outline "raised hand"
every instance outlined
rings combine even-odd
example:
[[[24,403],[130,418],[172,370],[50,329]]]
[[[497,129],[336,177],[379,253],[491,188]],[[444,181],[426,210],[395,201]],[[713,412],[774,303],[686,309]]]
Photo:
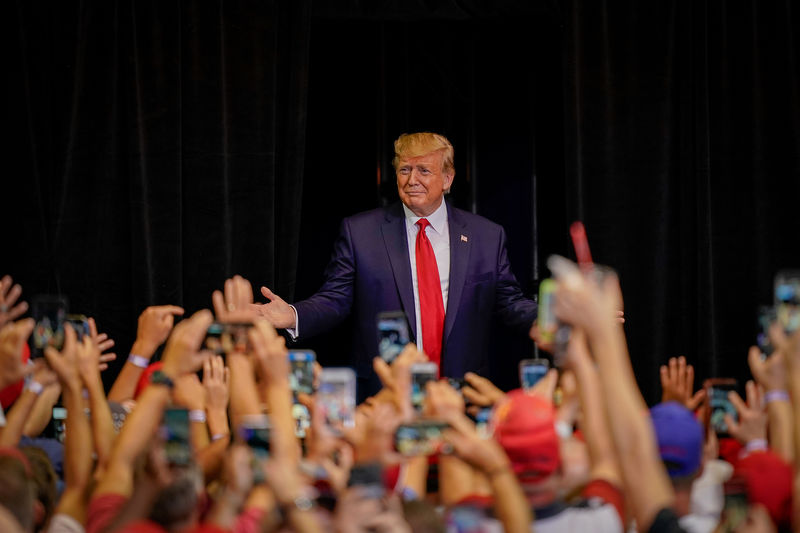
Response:
[[[101,347],[112,341],[105,340],[97,341],[96,328],[92,319],[89,319],[91,335],[78,342],[76,352],[76,362],[80,376],[84,383],[88,383],[91,379],[100,379],[99,372],[108,365],[104,363]]]
[[[56,373],[63,387],[79,391],[82,387],[82,381],[79,370],[78,355],[78,343],[76,339],[76,334],[73,328],[67,326],[64,331],[65,335],[65,340],[61,352],[52,347],[48,346],[45,350],[44,355],[50,368]],[[85,338],[84,343],[92,344],[89,339]]]
[[[98,333],[97,326],[94,318],[90,317],[88,320],[91,340],[98,350],[98,367],[101,372],[109,367],[107,363],[116,359],[116,353],[105,353],[115,345],[115,341],[109,338],[106,333]]]
[[[17,322],[13,322],[0,327],[0,388],[17,382],[32,372],[32,368],[26,365],[22,361],[23,346],[33,330],[34,324],[34,319],[29,318]]]
[[[694,380],[694,370],[693,366],[687,363],[685,357],[681,356],[677,358],[670,358],[667,365],[660,366],[660,377],[662,389],[662,402],[675,401],[683,405],[691,411],[695,411],[705,398],[705,390],[702,389],[693,394]]]
[[[208,409],[218,409],[223,410],[227,409],[229,397],[229,369],[225,367],[223,358],[220,356],[215,356],[205,360],[203,364],[203,376],[202,385],[205,391],[206,405]]]
[[[0,327],[20,316],[28,310],[28,305],[26,301],[17,302],[22,292],[20,284],[14,284],[12,278],[8,275],[4,275],[0,281]]]
[[[215,314],[218,321],[229,323],[248,323],[253,322],[259,315],[253,305],[253,296],[252,287],[249,281],[238,275],[228,279],[224,282],[224,293],[218,290],[214,291],[212,295],[212,300]]]
[[[150,357],[160,345],[164,343],[172,330],[174,323],[174,315],[184,315],[183,308],[172,305],[164,305],[160,306],[151,306],[145,309],[140,315],[138,321],[137,337],[136,339],[134,353],[144,357]]]
[[[162,371],[173,379],[179,376],[196,371],[200,368],[208,354],[207,352],[201,352],[200,348],[208,327],[212,322],[212,314],[207,310],[202,310],[197,312],[188,319],[183,321],[175,327],[173,332],[168,341],[162,357],[163,363]]]
[[[488,379],[468,371],[464,376],[467,385],[462,388],[462,393],[467,401],[477,406],[486,407],[492,406],[505,398],[505,393],[497,387]]]
[[[724,418],[728,428],[729,433],[743,444],[754,440],[767,439],[767,429],[768,417],[763,405],[762,397],[756,384],[749,380],[746,384],[746,392],[747,402],[745,403],[735,390],[729,393],[728,398],[737,410],[739,417],[738,423],[727,413]]]
[[[262,286],[261,291],[262,295],[269,301],[264,304],[252,304],[252,308],[261,316],[265,318],[276,328],[292,328],[296,327],[296,319],[295,312],[290,305],[281,298],[266,287]]]
[[[257,320],[254,327],[249,332],[249,337],[253,350],[253,355],[261,375],[268,385],[288,385],[288,378],[290,367],[284,338],[278,335],[274,328],[266,320]]]
[[[748,355],[748,362],[753,376],[758,384],[762,386],[767,392],[775,390],[786,390],[788,385],[785,362],[785,355],[783,351],[779,350],[767,359],[762,359],[760,349],[753,345],[749,350]]]

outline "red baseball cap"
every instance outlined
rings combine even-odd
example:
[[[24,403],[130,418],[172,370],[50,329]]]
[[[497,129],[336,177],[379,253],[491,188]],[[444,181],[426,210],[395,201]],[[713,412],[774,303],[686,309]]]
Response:
[[[744,480],[747,488],[748,498],[751,503],[760,503],[766,508],[775,524],[779,526],[789,524],[791,518],[792,496],[792,467],[776,454],[768,450],[751,453],[738,461],[735,468],[734,475]]]
[[[513,470],[520,480],[535,483],[541,482],[555,472],[561,464],[559,448],[559,440],[555,427],[555,410],[552,401],[539,395],[527,393],[520,389],[509,392],[506,401],[497,406],[493,414],[494,436],[498,443],[503,447],[511,462]]]

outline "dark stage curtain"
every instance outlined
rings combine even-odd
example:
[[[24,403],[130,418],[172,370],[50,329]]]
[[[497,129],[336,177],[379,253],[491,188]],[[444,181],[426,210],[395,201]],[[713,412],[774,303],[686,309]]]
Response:
[[[741,382],[748,377],[747,348],[755,342],[757,305],[772,303],[772,279],[778,269],[800,266],[800,93],[799,41],[800,11],[793,2],[705,2],[570,2],[566,14],[565,153],[568,214],[586,222],[596,259],[619,270],[626,299],[627,330],[636,376],[651,403],[659,398],[658,365],[682,353],[697,367],[698,377],[733,376]]]
[[[183,1],[48,2],[21,0],[5,8],[4,27],[10,42],[5,52],[9,68],[6,116],[12,126],[3,191],[5,227],[2,268],[24,286],[24,296],[60,292],[69,297],[71,310],[98,317],[99,327],[117,339],[121,363],[134,337],[137,314],[147,305],[172,303],[184,306],[188,312],[211,306],[210,294],[229,276],[240,273],[291,297],[294,291],[305,158],[307,74],[310,14],[307,3],[250,1],[229,2]]]
[[[626,298],[627,332],[638,379],[650,403],[659,397],[657,366],[673,355],[684,354],[697,366],[699,376],[747,377],[746,348],[754,341],[756,305],[770,302],[773,275],[780,267],[800,267],[800,104],[797,44],[798,10],[791,1],[601,2],[590,0],[480,2],[476,0],[397,1],[279,1],[63,2],[18,0],[5,8],[7,84],[6,115],[10,131],[2,193],[6,225],[0,269],[23,284],[26,296],[59,291],[70,297],[72,310],[96,316],[124,355],[134,336],[136,315],[148,304],[177,303],[191,311],[210,306],[210,293],[237,272],[293,301],[317,290],[342,217],[396,200],[390,163],[393,138],[405,131],[432,130],[448,134],[456,147],[456,180],[451,201],[501,223],[508,231],[511,264],[526,291],[533,294],[549,253],[572,256],[567,227],[575,218],[585,221],[595,260],[618,269]],[[514,385],[517,360],[530,354],[530,342],[498,327],[495,378],[506,387]],[[349,333],[346,327],[308,343],[328,363],[347,362]]]

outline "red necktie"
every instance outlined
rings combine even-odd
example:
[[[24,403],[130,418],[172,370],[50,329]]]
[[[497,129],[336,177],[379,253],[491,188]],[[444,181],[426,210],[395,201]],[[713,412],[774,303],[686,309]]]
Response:
[[[445,314],[437,262],[432,247],[425,230],[431,223],[423,217],[415,223],[419,228],[415,246],[417,277],[421,317],[423,348],[430,360],[439,366],[441,358],[442,339]]]

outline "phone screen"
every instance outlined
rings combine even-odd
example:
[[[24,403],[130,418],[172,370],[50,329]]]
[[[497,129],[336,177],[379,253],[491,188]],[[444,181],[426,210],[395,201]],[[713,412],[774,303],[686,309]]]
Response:
[[[355,374],[351,368],[324,368],[320,376],[320,383],[317,392],[317,401],[324,410],[326,422],[335,433],[340,434],[344,428],[354,427],[355,421],[355,409],[356,405]]]
[[[161,429],[166,454],[168,462],[173,465],[187,465],[191,462],[192,452],[189,438],[190,426],[188,410],[183,408],[168,408],[164,411]]]
[[[288,355],[290,364],[290,371],[289,380],[291,390],[296,393],[313,394],[314,390],[314,363],[316,360],[316,353],[310,350],[290,350]]]
[[[437,374],[437,367],[435,363],[416,363],[411,366],[411,403],[418,412],[423,410],[426,393],[426,384],[430,381],[435,381]]]
[[[209,325],[203,344],[204,349],[218,355],[223,355],[231,353],[247,353],[249,349],[248,331],[253,325],[249,323],[220,323],[216,322]]]
[[[76,337],[79,342],[82,341],[83,337],[90,335],[90,331],[88,319],[85,315],[75,314],[70,314],[66,316],[66,320],[73,328],[76,333]]]
[[[400,425],[395,432],[395,447],[399,453],[405,456],[409,456],[432,455],[440,452],[444,447],[444,442],[442,436],[442,431],[448,427],[447,423],[435,421],[418,421],[413,423]]]
[[[49,346],[59,350],[63,349],[64,337],[64,324],[66,320],[68,304],[67,297],[42,295],[34,298],[32,304],[32,316],[36,322],[31,337],[32,341],[31,354],[32,359],[43,357],[45,348]]]
[[[528,359],[520,361],[519,365],[520,381],[521,387],[525,390],[530,390],[545,376],[549,369],[549,361],[546,359]]]
[[[379,354],[382,359],[388,363],[393,362],[396,357],[401,353],[404,348],[410,341],[408,326],[405,314],[401,312],[387,312],[378,314],[377,327],[379,346]]]
[[[471,417],[475,422],[476,431],[481,438],[486,439],[491,438],[494,432],[492,424],[491,424],[493,409],[492,407],[484,407],[478,411],[474,417]]]
[[[746,482],[740,478],[735,476],[723,484],[724,494],[724,506],[720,518],[719,528],[716,530],[722,532],[734,532],[746,521],[749,509],[749,499],[747,493],[747,489]]]
[[[757,320],[758,326],[757,341],[757,345],[761,351],[764,357],[768,357],[773,353],[774,349],[769,338],[769,328],[777,319],[777,315],[775,307],[769,306],[760,306],[759,308]]]
[[[67,410],[63,407],[55,406],[52,410],[52,417],[53,431],[55,439],[62,443],[64,442],[65,432],[65,421],[67,417]]]
[[[787,271],[780,271],[774,279],[775,305],[777,320],[788,335],[800,329],[800,271]]]
[[[730,415],[734,421],[738,421],[738,414],[735,407],[728,398],[728,393],[736,390],[735,384],[716,384],[708,388],[708,393],[711,411],[710,416],[710,425],[718,435],[723,437],[728,435],[729,429],[724,419],[725,414]]]

